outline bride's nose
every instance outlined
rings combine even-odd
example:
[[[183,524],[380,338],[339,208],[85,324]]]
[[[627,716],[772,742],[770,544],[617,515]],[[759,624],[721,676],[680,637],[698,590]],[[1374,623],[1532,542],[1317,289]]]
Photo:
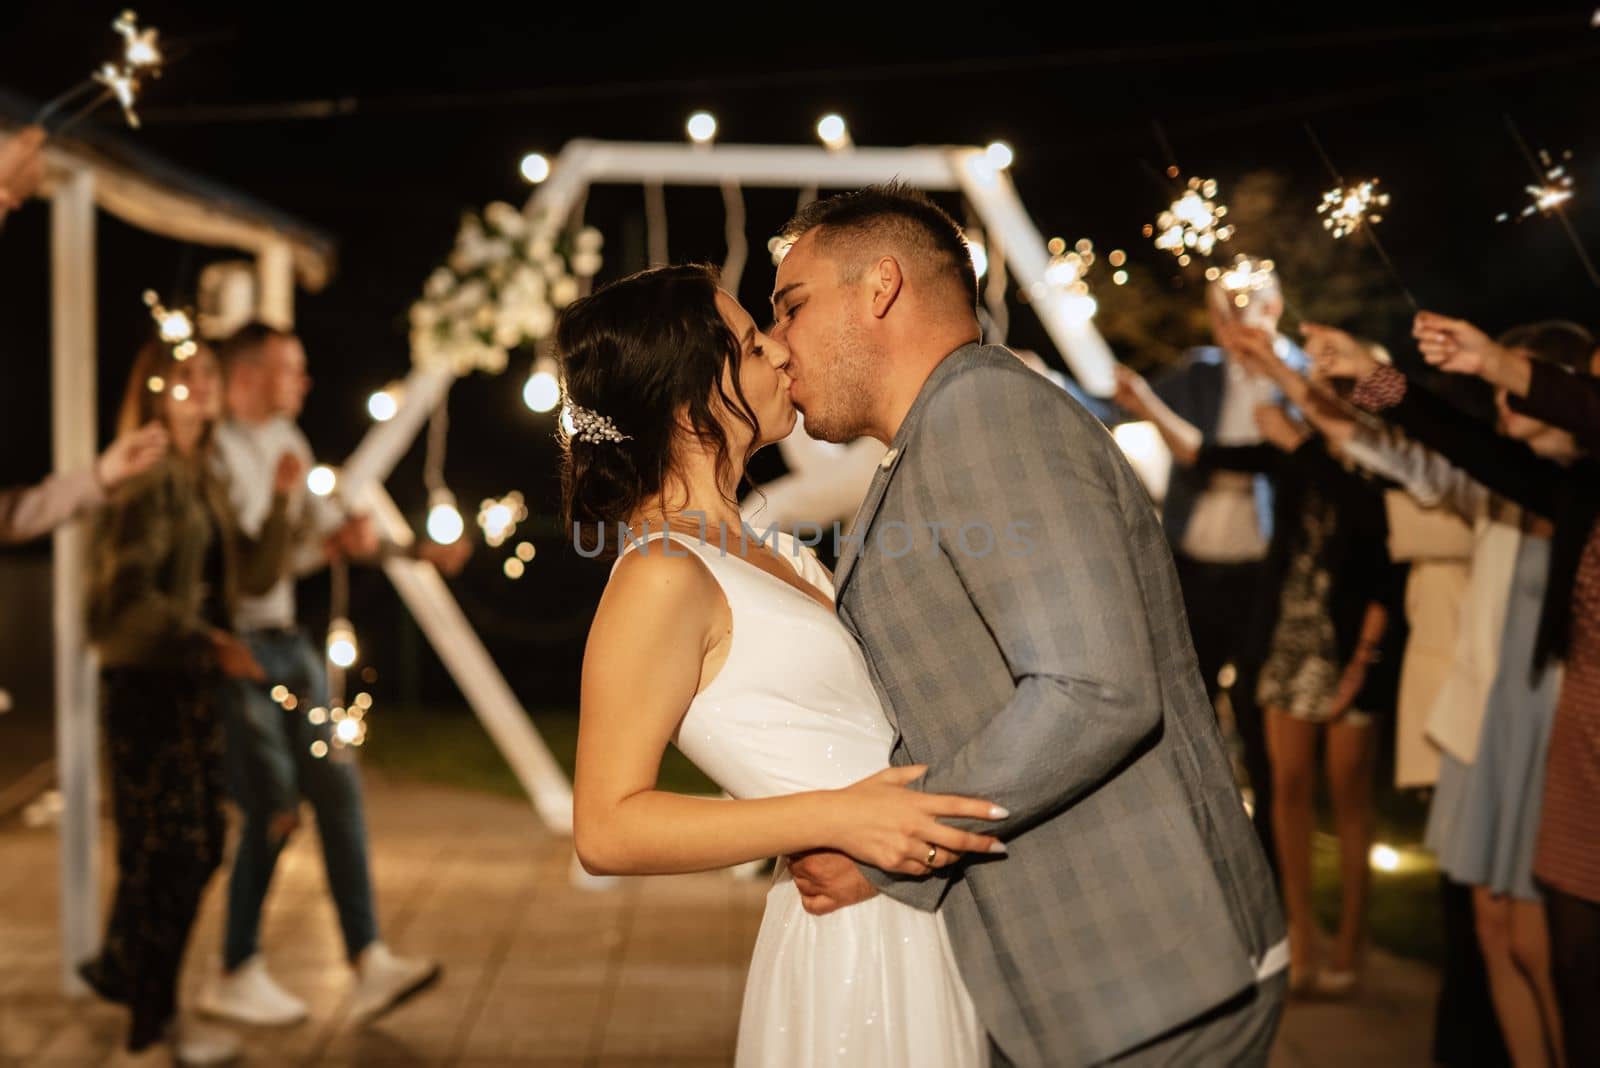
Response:
[[[779,370],[783,370],[788,366],[790,359],[790,353],[787,347],[780,341],[769,335],[767,342],[763,346],[764,352],[771,366]]]

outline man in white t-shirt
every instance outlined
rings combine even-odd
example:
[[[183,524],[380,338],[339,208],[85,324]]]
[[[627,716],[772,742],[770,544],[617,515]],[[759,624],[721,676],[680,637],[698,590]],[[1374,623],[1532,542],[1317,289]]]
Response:
[[[328,881],[355,978],[352,1015],[370,1021],[431,984],[441,972],[436,961],[397,957],[380,941],[374,905],[361,786],[352,750],[332,745],[332,723],[313,724],[306,712],[329,701],[324,653],[297,624],[295,581],[340,557],[370,558],[384,551],[367,517],[348,517],[335,502],[302,490],[291,503],[294,537],[288,569],[277,585],[262,596],[240,600],[235,626],[267,673],[266,683],[232,682],[224,699],[230,779],[244,821],[230,874],[222,976],[202,994],[201,1009],[209,1014],[253,1025],[282,1025],[305,1019],[306,1004],[277,984],[268,973],[258,947],[261,914],[279,852],[297,824],[301,799],[309,801],[315,813]],[[271,470],[281,452],[292,452],[309,467],[314,462],[308,441],[295,423],[310,385],[303,346],[293,334],[252,322],[219,346],[225,372],[228,417],[215,431],[216,458],[227,474],[241,530],[253,535],[271,509]],[[465,541],[452,548],[420,542],[418,552],[452,573],[465,561]],[[289,709],[270,695],[273,687],[284,686],[297,700]]]

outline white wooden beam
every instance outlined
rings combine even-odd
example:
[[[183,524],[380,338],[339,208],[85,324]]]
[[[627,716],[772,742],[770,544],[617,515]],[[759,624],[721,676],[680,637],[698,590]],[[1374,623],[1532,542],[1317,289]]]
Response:
[[[1077,308],[1073,299],[1045,281],[1050,257],[1042,237],[1023,206],[1007,173],[992,166],[981,149],[950,149],[949,166],[959,177],[961,188],[991,234],[997,234],[1018,287],[1029,295],[1029,303],[1084,390],[1095,396],[1109,396],[1115,391],[1114,356],[1091,319]]]
[[[523,787],[545,825],[558,834],[572,833],[572,791],[566,774],[545,745],[530,718],[460,608],[437,569],[427,562],[393,555],[384,561],[384,570]],[[397,545],[409,545],[415,535],[380,482],[367,482],[358,503],[370,511],[383,534]]]

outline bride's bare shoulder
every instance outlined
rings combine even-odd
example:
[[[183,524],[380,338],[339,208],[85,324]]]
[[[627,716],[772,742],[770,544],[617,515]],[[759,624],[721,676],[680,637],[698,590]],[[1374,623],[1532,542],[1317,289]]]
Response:
[[[709,621],[720,601],[720,589],[704,563],[688,550],[663,551],[659,542],[625,554],[617,564],[603,593],[596,614],[596,626],[627,620],[654,623],[666,619],[689,623],[697,619]]]

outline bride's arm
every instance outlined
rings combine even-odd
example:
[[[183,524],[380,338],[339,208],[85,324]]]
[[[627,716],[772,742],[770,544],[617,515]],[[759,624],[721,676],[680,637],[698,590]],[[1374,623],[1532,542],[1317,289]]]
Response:
[[[990,818],[990,803],[926,794],[903,786],[921,774],[921,768],[893,768],[844,790],[815,791],[762,799],[736,800],[689,797],[655,789],[663,751],[697,690],[703,659],[714,639],[722,593],[701,562],[693,558],[653,553],[631,556],[619,566],[598,608],[584,657],[574,801],[574,842],[581,864],[592,874],[669,874],[715,869],[758,859],[822,848],[838,849],[883,868],[923,875],[929,842],[942,846],[938,860],[948,864],[957,852],[983,852],[998,844],[992,837],[961,831],[939,822],[939,817]]]

